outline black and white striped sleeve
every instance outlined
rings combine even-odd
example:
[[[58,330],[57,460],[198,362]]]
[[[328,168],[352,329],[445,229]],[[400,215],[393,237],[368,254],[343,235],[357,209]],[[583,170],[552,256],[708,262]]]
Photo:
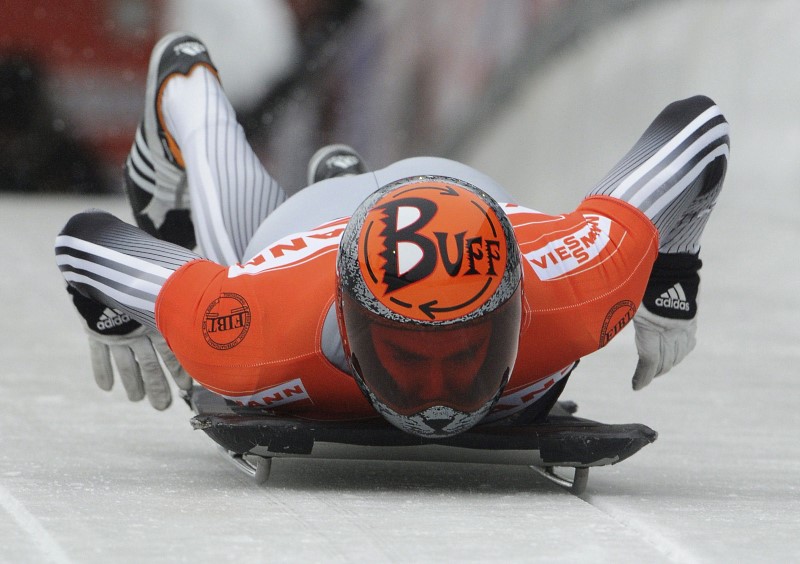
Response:
[[[183,265],[200,257],[196,254],[180,246],[157,239],[105,212],[91,210],[73,216],[56,239],[55,249],[56,261],[66,281],[79,292],[105,305],[122,310],[144,325],[155,328],[155,301],[162,287],[171,274]]]
[[[656,118],[630,151],[588,195],[605,195],[621,199],[637,207],[651,219],[659,232],[660,239],[659,250],[663,253],[698,253],[701,234],[721,188],[729,153],[729,125],[718,106],[708,97],[697,96],[669,104]]]

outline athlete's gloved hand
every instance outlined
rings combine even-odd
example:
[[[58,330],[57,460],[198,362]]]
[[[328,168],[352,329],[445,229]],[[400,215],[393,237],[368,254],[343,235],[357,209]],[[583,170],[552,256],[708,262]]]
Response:
[[[685,358],[695,348],[697,327],[696,315],[699,284],[699,270],[703,264],[696,254],[660,254],[654,265],[642,303],[634,318],[635,338],[639,359],[632,381],[633,389],[640,390],[652,382],[653,378],[666,373]]]
[[[146,396],[153,407],[159,410],[165,409],[171,404],[172,396],[169,384],[159,361],[159,355],[180,389],[189,390],[192,386],[192,380],[179,363],[160,334],[156,331],[143,326],[118,310],[104,306],[68,287],[74,303],[84,322],[84,326],[89,338],[91,359],[95,380],[100,388],[107,391],[111,389],[114,382],[113,358],[128,398],[132,401],[139,401]]]
[[[696,319],[671,319],[654,314],[642,306],[634,316],[635,338],[639,358],[632,382],[633,390],[640,390],[649,384],[654,378],[667,372],[685,358],[695,347],[697,326]]]

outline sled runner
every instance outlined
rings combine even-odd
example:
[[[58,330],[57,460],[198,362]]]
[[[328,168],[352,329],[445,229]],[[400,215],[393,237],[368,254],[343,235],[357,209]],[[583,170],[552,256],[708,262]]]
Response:
[[[268,480],[272,458],[295,457],[377,460],[464,462],[531,466],[545,477],[576,494],[581,494],[587,486],[589,467],[615,464],[626,459],[657,438],[656,432],[642,424],[605,424],[573,416],[578,406],[571,402],[558,402],[542,423],[480,425],[458,435],[441,439],[425,439],[402,432],[380,419],[355,422],[320,422],[273,415],[263,409],[235,406],[214,393],[197,386],[185,398],[196,415],[191,421],[193,428],[202,430],[218,444],[225,455],[240,469],[262,484]],[[574,468],[573,478],[563,477],[556,473],[556,468]]]

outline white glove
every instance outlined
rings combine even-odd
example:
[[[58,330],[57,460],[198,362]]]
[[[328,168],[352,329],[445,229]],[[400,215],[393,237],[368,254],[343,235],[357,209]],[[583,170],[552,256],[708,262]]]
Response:
[[[159,362],[159,354],[179,389],[190,390],[192,386],[192,380],[179,363],[161,335],[154,331],[141,326],[126,335],[101,335],[87,328],[89,340],[91,359],[95,380],[100,388],[107,391],[112,389],[114,381],[114,373],[111,360],[112,356],[124,388],[130,401],[139,401],[146,396],[155,409],[164,410],[171,404],[172,396],[168,382]]]
[[[113,357],[128,398],[132,401],[138,401],[147,396],[152,406],[159,410],[164,410],[171,404],[172,396],[170,388],[159,361],[159,355],[179,388],[189,391],[194,383],[177,360],[161,335],[153,328],[147,328],[120,311],[101,304],[79,293],[75,288],[68,285],[67,289],[89,339],[91,361],[95,379],[101,389],[108,391],[113,387],[114,379],[111,357]]]
[[[633,389],[639,390],[650,384],[653,378],[666,373],[674,366],[681,362],[695,347],[697,326],[696,317],[687,320],[666,318],[653,313],[641,306],[633,319],[635,330],[635,338],[639,359],[632,381]]]

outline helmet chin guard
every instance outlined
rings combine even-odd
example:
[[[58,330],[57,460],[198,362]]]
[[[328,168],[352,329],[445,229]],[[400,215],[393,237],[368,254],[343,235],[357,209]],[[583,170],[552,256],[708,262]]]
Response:
[[[337,265],[338,285],[337,308],[344,347],[358,384],[376,410],[392,424],[409,433],[425,437],[444,437],[463,432],[479,422],[498,400],[510,376],[517,353],[522,309],[520,253],[510,222],[498,204],[480,189],[457,179],[435,176],[405,178],[379,189],[362,203],[347,225],[340,244]]]
[[[464,412],[449,406],[437,405],[409,415],[400,414],[378,399],[364,384],[360,375],[356,377],[359,386],[379,413],[389,422],[396,427],[411,434],[428,438],[438,438],[450,436],[466,431],[475,425],[486,415],[501,396],[510,375],[510,370],[507,370],[503,378],[503,383],[495,395],[477,410],[470,412]]]

